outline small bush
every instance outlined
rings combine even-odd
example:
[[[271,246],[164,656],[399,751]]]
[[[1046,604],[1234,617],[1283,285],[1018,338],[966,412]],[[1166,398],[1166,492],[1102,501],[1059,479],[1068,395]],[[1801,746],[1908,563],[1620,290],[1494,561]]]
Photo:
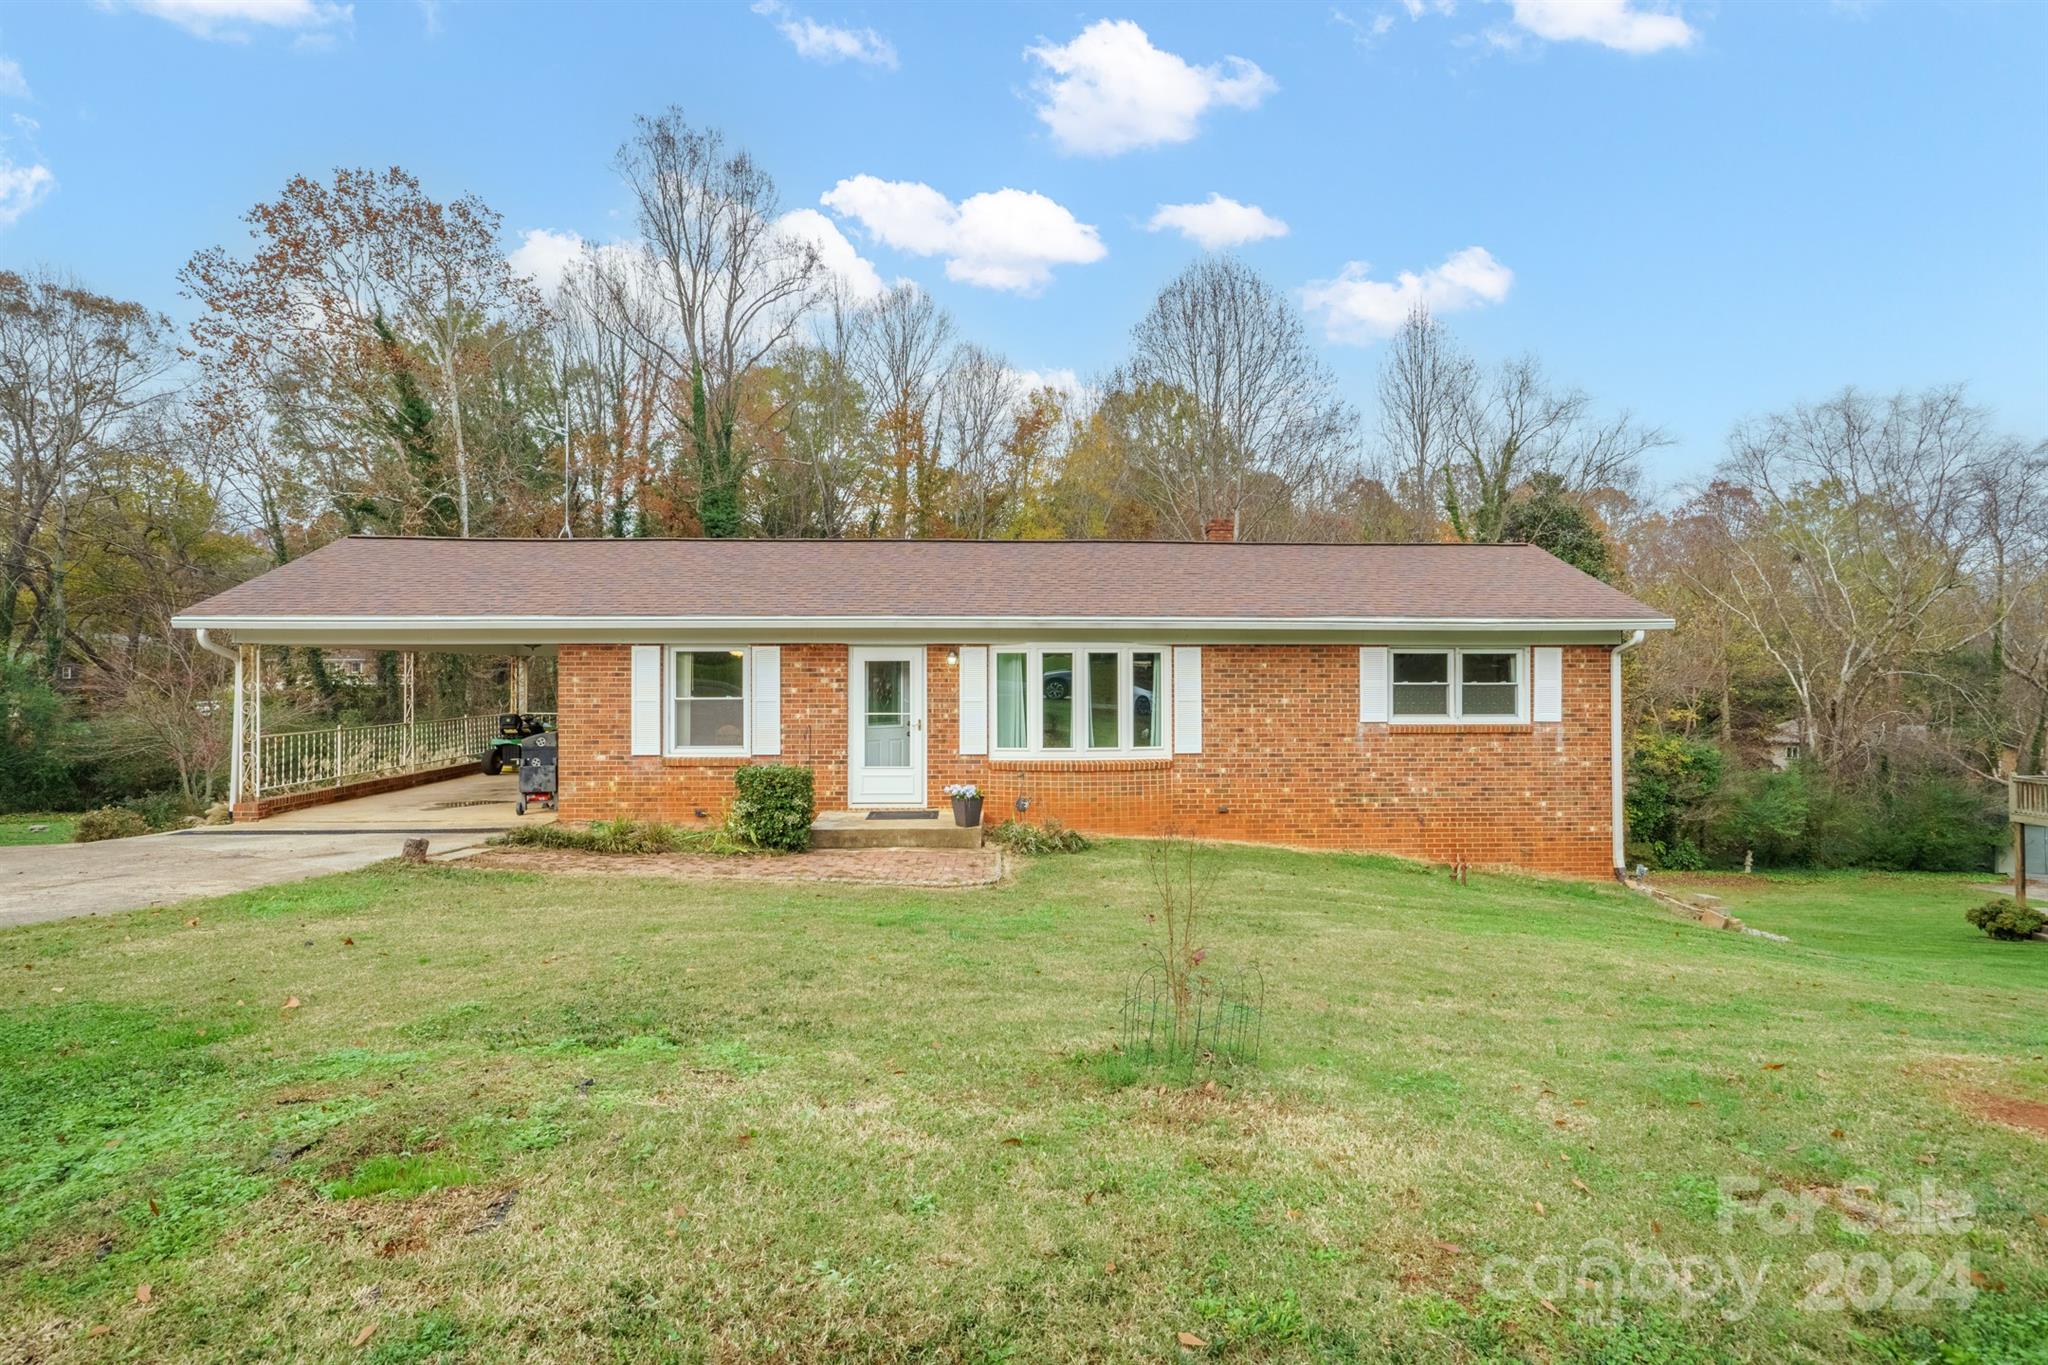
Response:
[[[1040,825],[1034,825],[1012,818],[1000,822],[987,832],[987,838],[1008,851],[1024,854],[1079,853],[1091,847],[1091,841],[1080,833],[1064,826],[1056,820],[1049,819]]]
[[[735,770],[735,798],[726,824],[730,834],[742,843],[773,851],[800,852],[808,848],[815,807],[813,774],[808,767],[779,764],[752,764]]]
[[[116,807],[104,807],[86,813],[77,819],[73,833],[73,842],[93,842],[139,836],[150,832],[150,828],[143,816],[132,810]]]
[[[587,826],[571,826],[558,823],[517,827],[499,836],[497,841],[503,845],[622,855],[650,855],[678,852],[725,853],[740,851],[722,831],[686,829],[664,824],[623,819],[595,822]]]
[[[1966,911],[1966,919],[1995,940],[2017,941],[2029,938],[2048,923],[2048,917],[2031,908],[2020,906],[2010,897],[2001,897]]]
[[[115,804],[121,809],[131,811],[140,816],[151,831],[164,831],[182,827],[186,819],[202,813],[199,805],[175,791],[164,791],[125,799]]]

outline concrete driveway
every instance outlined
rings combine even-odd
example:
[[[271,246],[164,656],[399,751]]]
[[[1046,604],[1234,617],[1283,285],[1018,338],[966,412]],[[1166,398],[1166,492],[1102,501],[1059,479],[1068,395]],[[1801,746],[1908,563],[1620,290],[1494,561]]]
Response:
[[[0,927],[158,906],[360,868],[397,855],[406,837],[426,837],[435,858],[475,847],[492,835],[519,824],[552,822],[552,811],[515,815],[516,777],[477,774],[396,792],[337,802],[244,825],[213,827],[97,843],[0,847]]]

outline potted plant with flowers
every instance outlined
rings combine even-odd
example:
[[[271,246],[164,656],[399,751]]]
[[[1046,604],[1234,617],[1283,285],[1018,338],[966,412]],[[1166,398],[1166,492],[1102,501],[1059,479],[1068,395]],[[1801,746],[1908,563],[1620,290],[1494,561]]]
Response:
[[[953,814],[956,825],[965,828],[979,826],[982,818],[983,796],[977,784],[969,783],[948,784],[943,790],[951,800]]]

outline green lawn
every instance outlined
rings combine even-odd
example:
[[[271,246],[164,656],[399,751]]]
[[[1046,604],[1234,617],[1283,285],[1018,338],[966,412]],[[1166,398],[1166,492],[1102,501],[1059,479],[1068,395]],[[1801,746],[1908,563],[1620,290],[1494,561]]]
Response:
[[[0,814],[0,846],[5,846],[69,842],[77,816],[70,814]],[[45,827],[39,830],[31,828],[38,825]]]
[[[1267,1044],[1261,1065],[1188,1075],[1131,1068],[1112,1055],[1122,989],[1145,957],[1147,882],[1133,846],[1029,863],[1012,885],[964,893],[583,879],[395,866],[161,911],[0,933],[0,1359],[725,1360],[2035,1360],[2048,1357],[2048,1137],[1980,1118],[1981,1097],[2048,1100],[2048,944],[1996,945],[1963,923],[1969,878],[1834,878],[1717,888],[1749,922],[1792,936],[1789,945],[1697,928],[1620,889],[1476,875],[1469,886],[1391,861],[1239,849],[1217,853],[1211,964],[1264,964]],[[1722,1214],[1721,1180],[1752,1183],[1790,1228]],[[1654,1269],[1692,1256],[1690,1299]]]

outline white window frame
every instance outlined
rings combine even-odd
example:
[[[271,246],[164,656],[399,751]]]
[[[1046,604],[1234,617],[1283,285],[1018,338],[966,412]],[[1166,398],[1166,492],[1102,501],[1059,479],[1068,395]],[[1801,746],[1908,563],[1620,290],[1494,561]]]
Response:
[[[1169,757],[1171,750],[1172,647],[1165,644],[1109,642],[1036,642],[1028,644],[993,644],[988,647],[988,757],[998,760],[1112,761],[1120,759]],[[1043,712],[1043,657],[1047,654],[1072,654],[1073,746],[1048,749],[1041,744]],[[1087,656],[1092,653],[1114,653],[1117,657],[1117,688],[1122,701],[1118,710],[1118,743],[1113,747],[1091,747]],[[1001,744],[999,685],[1001,656],[1023,654],[1026,660],[1025,713],[1026,746],[1010,748]],[[1152,695],[1154,743],[1142,747],[1134,744],[1135,690],[1132,684],[1133,654],[1151,654],[1157,657],[1157,671]]]
[[[752,753],[753,688],[751,648],[730,644],[703,643],[666,645],[663,652],[662,717],[665,756],[743,758]],[[735,746],[686,746],[677,743],[676,704],[685,699],[677,695],[677,656],[698,653],[721,653],[735,655],[740,659],[741,689],[739,699],[742,721],[740,742]]]
[[[1531,702],[1531,664],[1529,647],[1422,645],[1389,646],[1386,688],[1386,714],[1390,725],[1431,725],[1442,726],[1492,724],[1528,725]],[[1514,658],[1514,682],[1516,689],[1516,711],[1512,714],[1463,714],[1463,657],[1467,655],[1507,655]],[[1447,713],[1432,715],[1403,715],[1394,709],[1395,685],[1399,658],[1404,655],[1444,656],[1448,659]]]

